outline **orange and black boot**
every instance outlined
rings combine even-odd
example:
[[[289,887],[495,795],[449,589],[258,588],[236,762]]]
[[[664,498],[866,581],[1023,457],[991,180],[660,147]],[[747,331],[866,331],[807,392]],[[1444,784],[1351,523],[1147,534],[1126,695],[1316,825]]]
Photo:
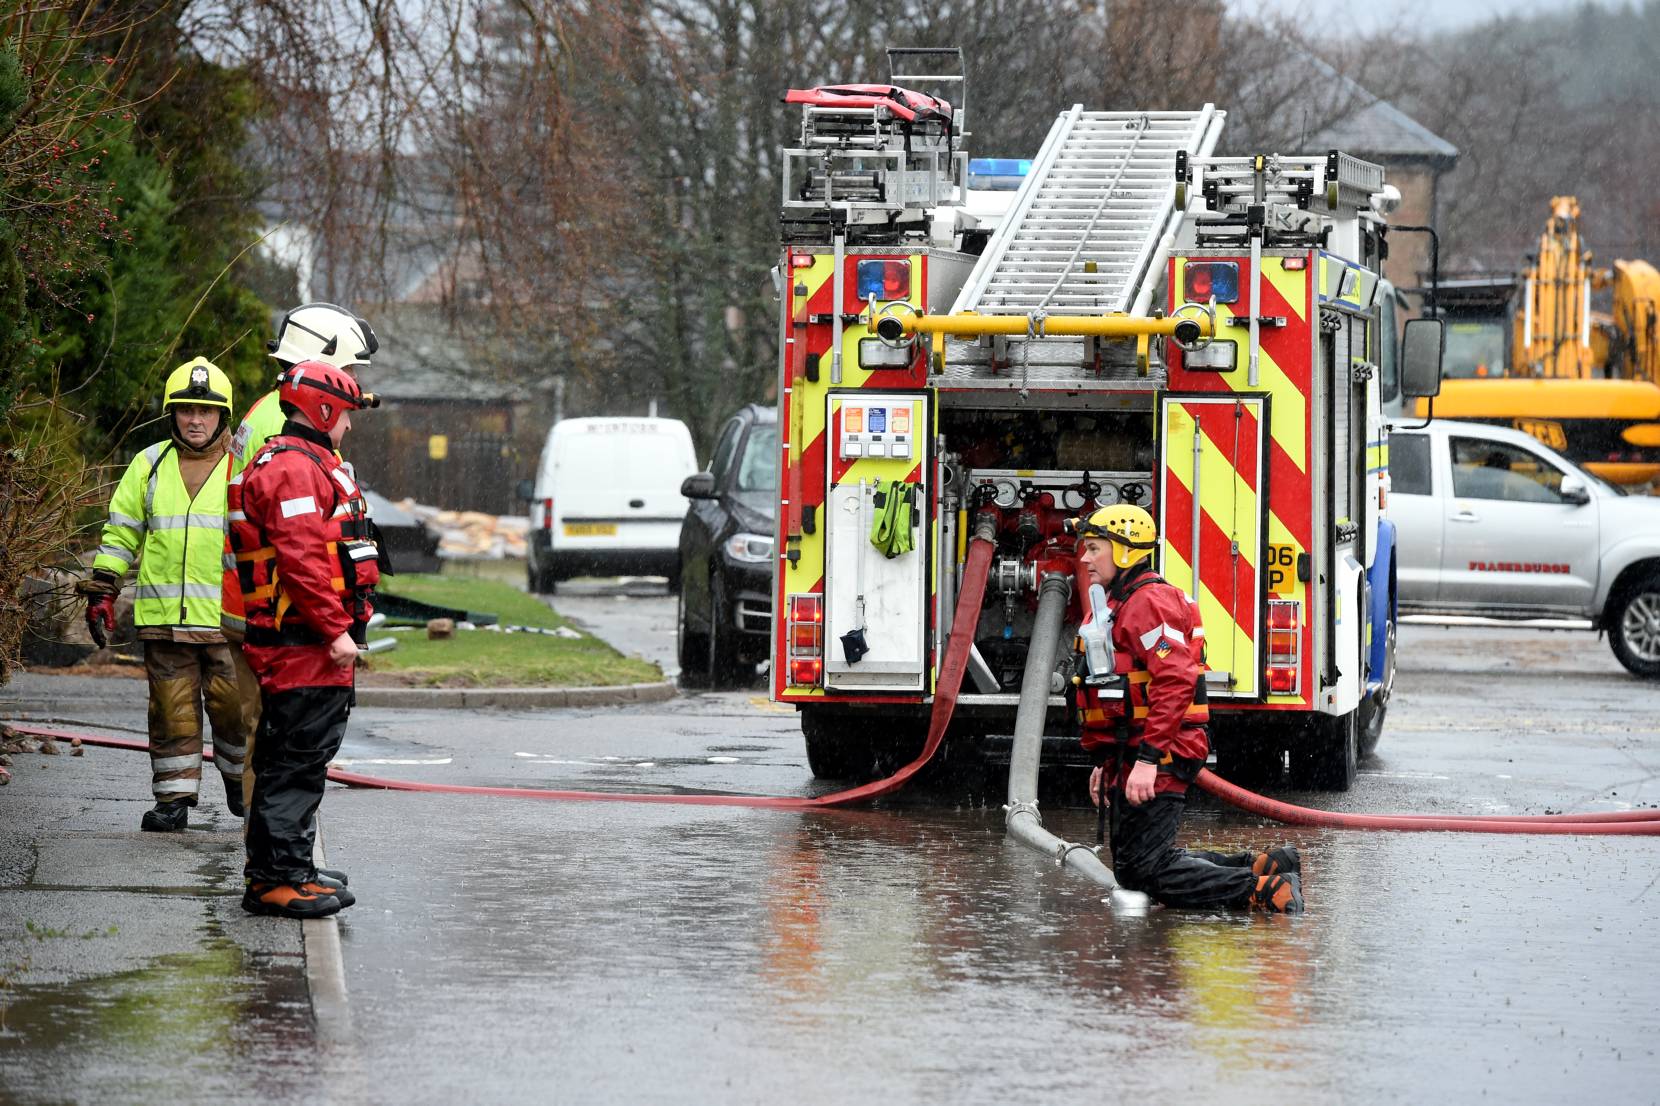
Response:
[[[1256,887],[1251,892],[1249,903],[1251,908],[1270,912],[1291,914],[1304,912],[1304,902],[1301,892],[1299,876],[1293,873],[1257,876]]]
[[[1300,855],[1294,846],[1287,845],[1273,848],[1257,854],[1251,866],[1252,873],[1259,877],[1280,874],[1291,874],[1300,876]]]
[[[342,909],[341,901],[333,895],[306,889],[301,885],[256,881],[249,884],[242,901],[242,908],[251,913],[303,919],[327,917]]]
[[[331,896],[338,900],[342,909],[352,906],[357,901],[355,895],[344,886],[325,876],[319,871],[318,876],[313,880],[298,885],[300,889],[309,893]]]

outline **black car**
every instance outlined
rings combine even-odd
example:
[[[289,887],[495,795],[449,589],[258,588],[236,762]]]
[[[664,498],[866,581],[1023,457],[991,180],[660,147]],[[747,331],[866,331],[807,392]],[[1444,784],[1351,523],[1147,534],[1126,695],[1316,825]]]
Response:
[[[677,624],[677,641],[682,687],[732,687],[752,681],[757,663],[769,655],[772,621],[772,591],[779,441],[776,409],[752,404],[741,409],[723,426],[708,470],[686,478],[680,490],[691,502],[680,533],[679,559],[681,583]]]

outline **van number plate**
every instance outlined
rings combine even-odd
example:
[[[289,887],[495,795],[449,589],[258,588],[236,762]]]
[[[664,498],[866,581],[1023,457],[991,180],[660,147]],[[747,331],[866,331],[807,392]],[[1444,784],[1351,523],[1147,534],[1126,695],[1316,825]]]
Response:
[[[564,535],[572,537],[617,536],[617,525],[613,523],[574,523],[566,522],[563,527]]]

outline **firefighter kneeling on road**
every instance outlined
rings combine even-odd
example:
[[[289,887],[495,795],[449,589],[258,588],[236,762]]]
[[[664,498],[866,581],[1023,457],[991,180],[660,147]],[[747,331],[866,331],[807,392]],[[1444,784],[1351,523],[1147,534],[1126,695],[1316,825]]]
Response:
[[[114,492],[91,576],[77,587],[87,598],[86,624],[93,639],[101,648],[116,625],[114,606],[126,570],[137,562],[134,619],[143,650],[149,686],[148,726],[155,807],[143,815],[141,826],[146,831],[169,832],[187,829],[189,810],[198,803],[203,756],[202,715],[204,705],[212,724],[215,761],[224,782],[228,809],[239,818],[243,813],[241,776],[248,729],[240,704],[233,649],[221,631],[220,577],[230,461],[226,452],[233,391],[227,374],[202,357],[175,368],[166,382],[163,405],[172,436],[143,450],[130,464]]]
[[[341,874],[314,868],[315,815],[323,795],[328,765],[340,747],[354,695],[354,668],[380,572],[362,495],[335,452],[364,396],[350,373],[322,361],[305,361],[286,372],[278,396],[287,421],[230,485],[231,541],[247,622],[243,651],[261,686],[261,728],[253,749],[255,779],[246,835],[248,887],[242,905],[249,912],[304,918],[329,915],[356,901]]]
[[[1294,846],[1231,854],[1183,850],[1175,845],[1187,789],[1208,758],[1208,716],[1203,678],[1202,632],[1196,611],[1185,595],[1154,572],[1150,558],[1157,543],[1156,524],[1145,509],[1125,504],[1100,509],[1073,527],[1079,539],[1079,558],[1091,581],[1104,587],[1111,619],[1109,672],[1087,672],[1087,660],[1078,679],[1082,743],[1098,761],[1089,781],[1093,803],[1110,802],[1112,853],[1116,877],[1123,886],[1171,907],[1243,907],[1288,913],[1301,912],[1300,861]]]

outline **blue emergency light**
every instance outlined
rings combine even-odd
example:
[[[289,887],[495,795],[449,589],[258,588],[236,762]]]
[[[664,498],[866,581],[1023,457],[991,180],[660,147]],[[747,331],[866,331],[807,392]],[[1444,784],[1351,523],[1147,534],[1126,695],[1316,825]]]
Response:
[[[880,301],[902,300],[907,298],[910,292],[910,261],[885,259],[881,260],[862,260],[857,263],[856,295],[859,300],[867,300],[873,295]]]
[[[1184,297],[1187,301],[1203,303],[1214,298],[1217,303],[1235,303],[1239,297],[1239,267],[1237,262],[1206,262],[1188,261],[1184,267]]]
[[[977,158],[969,160],[968,171],[968,188],[986,191],[1017,191],[1024,178],[1030,173],[1033,164],[1031,159],[999,158]]]

